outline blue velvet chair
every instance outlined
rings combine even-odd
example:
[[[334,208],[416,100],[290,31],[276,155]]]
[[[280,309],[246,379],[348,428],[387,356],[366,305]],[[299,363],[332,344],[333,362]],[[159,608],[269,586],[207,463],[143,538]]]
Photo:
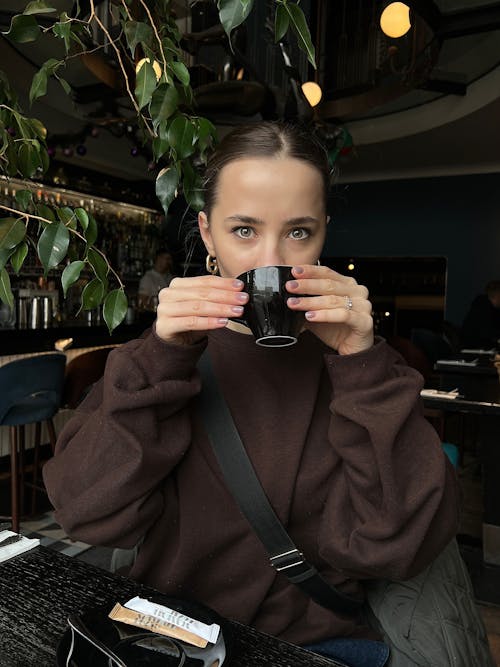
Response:
[[[35,438],[34,447],[32,511],[34,511],[35,496],[38,477],[42,422],[46,422],[51,446],[54,452],[56,437],[52,419],[61,405],[66,359],[64,354],[51,353],[22,358],[0,366],[0,426],[10,426],[11,513],[12,529],[19,533],[19,523],[22,510],[25,482],[24,452],[25,448],[25,425],[35,424]]]

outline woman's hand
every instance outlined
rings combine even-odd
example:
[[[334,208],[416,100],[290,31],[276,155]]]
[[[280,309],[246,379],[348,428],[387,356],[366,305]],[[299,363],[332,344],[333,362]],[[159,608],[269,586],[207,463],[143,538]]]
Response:
[[[163,289],[159,293],[159,301],[157,309],[156,334],[165,341],[186,345],[191,344],[204,337],[208,330],[222,328],[227,325],[229,317],[241,317],[244,305],[248,299],[248,295],[242,292],[243,283],[236,279],[207,275],[207,276],[183,278],[174,278],[168,287]]]
[[[343,355],[362,351],[372,347],[374,339],[372,312],[372,305],[368,299],[368,291],[366,287],[359,285],[353,278],[342,275],[325,266],[305,265],[294,267],[292,272],[296,280],[287,282],[287,290],[292,294],[287,303],[291,309],[305,311],[306,327],[326,344]],[[294,294],[301,295],[294,298]]]

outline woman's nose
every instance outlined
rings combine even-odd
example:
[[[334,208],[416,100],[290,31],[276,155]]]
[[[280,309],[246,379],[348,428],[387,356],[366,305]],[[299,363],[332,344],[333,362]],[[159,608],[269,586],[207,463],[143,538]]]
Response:
[[[261,255],[261,266],[265,266],[282,265],[286,264],[283,254],[279,246],[274,244],[266,247]]]

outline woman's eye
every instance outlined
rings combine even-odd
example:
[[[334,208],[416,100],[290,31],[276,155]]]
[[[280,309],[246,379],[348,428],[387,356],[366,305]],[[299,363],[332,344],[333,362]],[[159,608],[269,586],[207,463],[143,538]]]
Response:
[[[302,228],[298,228],[291,231],[290,235],[293,239],[300,240],[307,238],[310,236],[310,232],[306,229]]]
[[[251,237],[253,233],[253,229],[249,227],[238,227],[233,230],[234,233],[238,236],[242,238],[249,238]]]

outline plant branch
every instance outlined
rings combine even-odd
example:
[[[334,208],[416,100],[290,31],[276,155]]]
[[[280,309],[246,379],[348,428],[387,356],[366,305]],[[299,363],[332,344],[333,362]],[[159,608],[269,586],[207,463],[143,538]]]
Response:
[[[161,40],[157,28],[150,11],[147,5],[143,0],[138,0],[146,12],[148,16],[151,26],[152,27],[159,45],[163,63],[163,71],[167,79],[167,64],[166,59]]]
[[[54,224],[54,222],[46,218],[30,213],[17,210],[0,203],[0,209],[14,214],[18,217],[24,219],[28,223],[29,219],[36,220],[49,224]],[[94,250],[102,256],[106,263],[109,269],[116,279],[121,289],[124,289],[124,284],[117,272],[113,269],[106,256],[99,248],[92,246]],[[76,217],[74,213],[69,222],[65,224],[65,225],[69,232],[87,244],[86,238],[78,231],[69,226],[69,223]],[[28,236],[28,240],[31,241],[31,240]]]
[[[123,76],[128,94],[138,115],[143,117],[145,125],[149,133],[152,137],[156,136],[154,132],[150,127],[140,109],[130,88],[128,76],[123,63],[120,51],[116,45],[110,34],[95,12],[94,0],[90,0],[91,10],[91,17],[96,21],[97,25],[101,28],[108,39],[110,44],[114,50]]]

